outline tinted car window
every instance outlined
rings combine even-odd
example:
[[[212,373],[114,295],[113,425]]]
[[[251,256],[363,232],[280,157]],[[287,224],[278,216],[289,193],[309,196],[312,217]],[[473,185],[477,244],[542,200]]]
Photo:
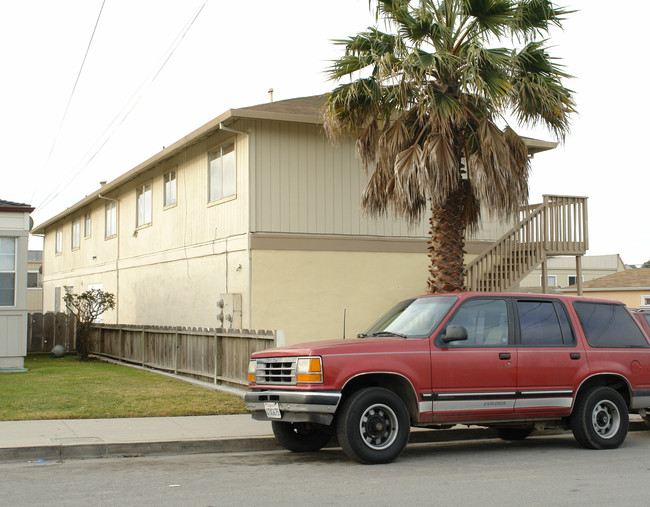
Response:
[[[563,304],[557,301],[553,302],[558,318],[559,318],[563,336],[564,344],[575,344],[575,335],[572,327],[569,320],[566,309]]]
[[[564,345],[562,333],[555,310],[551,301],[518,301],[517,306],[519,318],[522,345]]]
[[[446,324],[462,326],[467,330],[468,340],[449,342],[448,347],[483,347],[498,346],[508,344],[508,322],[507,305],[505,300],[481,298],[466,301]]]
[[[559,302],[551,301],[537,300],[533,301],[518,301],[517,306],[519,318],[522,345],[545,346],[561,346],[573,343],[573,335],[564,308]]]
[[[649,346],[640,329],[631,316],[622,305],[603,303],[575,302],[574,306],[589,344],[593,347],[645,347]]]

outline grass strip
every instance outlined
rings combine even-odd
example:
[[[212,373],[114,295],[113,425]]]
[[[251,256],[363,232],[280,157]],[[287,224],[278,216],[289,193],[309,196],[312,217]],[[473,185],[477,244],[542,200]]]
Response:
[[[26,372],[0,373],[0,420],[74,419],[147,417],[240,414],[246,412],[243,400],[236,395],[209,390],[171,378],[150,372],[94,360],[82,362],[75,356],[52,358],[48,356],[28,356],[25,361]]]

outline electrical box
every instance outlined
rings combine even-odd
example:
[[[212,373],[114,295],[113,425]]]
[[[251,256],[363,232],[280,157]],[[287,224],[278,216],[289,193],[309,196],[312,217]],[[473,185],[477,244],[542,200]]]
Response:
[[[229,329],[242,329],[242,293],[230,293],[228,294],[221,294],[220,297],[223,301],[223,314],[224,316],[223,327]]]

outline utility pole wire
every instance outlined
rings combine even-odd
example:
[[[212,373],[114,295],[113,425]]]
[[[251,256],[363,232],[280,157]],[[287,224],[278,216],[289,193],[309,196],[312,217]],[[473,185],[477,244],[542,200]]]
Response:
[[[73,170],[74,173],[61,181],[43,200],[37,207],[41,209],[51,203],[61,193],[58,189],[65,186],[75,178],[86,168],[99,152],[105,146],[136,106],[142,98],[142,94],[137,96],[145,87],[151,86],[171,58],[175,51],[191,28],[205,6],[208,0],[204,0],[201,5],[182,29],[176,37],[167,51],[163,54],[162,61],[155,72],[144,80],[98,138],[80,160]],[[102,141],[102,138],[112,129],[114,130]],[[102,143],[101,144],[95,149],[98,143]],[[90,154],[94,149],[94,153]]]
[[[69,98],[62,118],[56,133],[45,164],[45,169],[48,166],[56,144],[69,110],[73,98],[88,55],[102,14],[105,3],[106,0],[103,0],[88,44],[79,70]],[[30,203],[34,197],[36,190],[35,186]]]

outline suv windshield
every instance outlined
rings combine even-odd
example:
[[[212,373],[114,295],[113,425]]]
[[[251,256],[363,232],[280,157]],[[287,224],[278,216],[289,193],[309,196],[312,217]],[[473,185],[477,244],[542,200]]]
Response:
[[[398,304],[377,321],[366,333],[359,335],[360,337],[381,336],[401,336],[406,338],[417,337],[429,337],[459,298],[452,296],[433,296],[407,300]]]

